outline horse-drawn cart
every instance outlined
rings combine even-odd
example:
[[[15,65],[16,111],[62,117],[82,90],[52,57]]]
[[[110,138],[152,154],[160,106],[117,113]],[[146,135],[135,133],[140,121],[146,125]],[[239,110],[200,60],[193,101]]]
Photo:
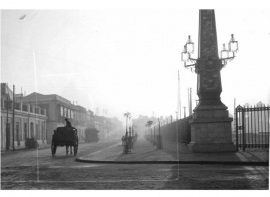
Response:
[[[99,130],[98,130],[95,128],[86,128],[85,131],[85,143],[96,142],[100,141],[99,140],[99,135],[98,137]]]
[[[53,156],[54,156],[56,152],[57,146],[66,146],[66,154],[68,154],[68,149],[70,146],[71,155],[72,153],[72,147],[74,147],[74,156],[76,156],[78,148],[78,142],[77,129],[73,127],[58,127],[55,131],[54,129],[54,133],[52,137],[51,150]]]

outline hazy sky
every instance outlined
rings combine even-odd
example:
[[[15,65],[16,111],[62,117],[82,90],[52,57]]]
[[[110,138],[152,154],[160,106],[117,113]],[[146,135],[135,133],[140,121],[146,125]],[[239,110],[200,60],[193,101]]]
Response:
[[[57,4],[58,10],[42,5],[36,7],[24,5],[22,9],[16,10],[9,6],[10,10],[1,10],[1,82],[7,82],[11,88],[14,83],[18,94],[22,90],[29,94],[36,91],[42,94],[57,94],[71,101],[77,101],[81,105],[95,112],[98,106],[101,115],[104,108],[108,110],[108,116],[115,116],[122,117],[124,112],[129,111],[136,118],[139,114],[152,116],[153,110],[157,116],[164,116],[175,115],[177,104],[177,71],[180,70],[182,107],[187,105],[187,88],[192,87],[193,108],[197,97],[196,91],[197,75],[184,68],[181,59],[181,52],[189,34],[195,43],[195,52],[192,57],[197,59],[199,8],[205,8],[205,5],[194,4],[183,1],[157,1],[151,6],[148,0],[144,5],[143,1],[130,1],[131,4],[119,4],[123,1],[115,1],[115,4],[101,4],[105,1],[99,1],[99,4],[92,4],[85,7],[83,3],[76,6],[70,5],[68,7]],[[269,49],[270,37],[270,12],[269,7],[265,6],[267,1],[249,1],[254,4],[241,5],[232,1],[224,1],[234,6],[208,6],[215,9],[219,52],[223,43],[228,43],[232,32],[239,43],[239,51],[234,59],[221,71],[223,91],[221,95],[221,100],[233,114],[234,97],[238,105],[247,103],[254,104],[260,101],[270,103]],[[23,21],[18,20],[25,15],[27,16]]]

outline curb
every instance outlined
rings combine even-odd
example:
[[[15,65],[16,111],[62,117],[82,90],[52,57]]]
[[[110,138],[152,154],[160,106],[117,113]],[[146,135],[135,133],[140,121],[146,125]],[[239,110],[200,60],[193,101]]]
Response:
[[[79,162],[92,163],[111,164],[201,164],[201,165],[206,164],[210,164],[229,165],[236,165],[253,166],[269,166],[269,161],[265,162],[241,162],[223,161],[110,161],[92,160],[85,160],[80,158],[76,158],[75,161]]]

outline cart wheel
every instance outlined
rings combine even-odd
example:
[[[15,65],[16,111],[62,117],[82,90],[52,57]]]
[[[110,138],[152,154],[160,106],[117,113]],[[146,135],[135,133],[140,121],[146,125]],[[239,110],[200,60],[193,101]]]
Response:
[[[77,155],[78,145],[76,146],[74,146],[74,156],[76,156]]]
[[[54,156],[55,155],[57,147],[54,143],[53,140],[51,144],[51,148],[52,156]]]

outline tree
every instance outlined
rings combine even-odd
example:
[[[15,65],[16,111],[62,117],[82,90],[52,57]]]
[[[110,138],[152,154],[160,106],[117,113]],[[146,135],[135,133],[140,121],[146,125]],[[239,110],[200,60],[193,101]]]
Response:
[[[153,121],[148,121],[146,125],[144,125],[150,128],[153,123]]]

